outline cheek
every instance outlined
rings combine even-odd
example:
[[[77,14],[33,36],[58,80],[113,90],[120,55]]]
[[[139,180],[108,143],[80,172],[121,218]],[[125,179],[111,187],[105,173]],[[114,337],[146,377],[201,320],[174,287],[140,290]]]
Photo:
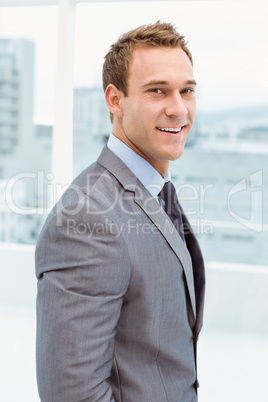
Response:
[[[192,119],[194,119],[196,114],[196,101],[194,100],[190,105],[188,109],[190,113]]]
[[[155,127],[156,116],[160,114],[152,104],[148,104],[148,102],[143,102],[139,99],[135,99],[130,101],[127,98],[124,107],[123,125],[124,131],[128,134],[129,138],[133,136],[141,141],[145,141],[145,137],[150,137],[151,133]]]
[[[140,115],[139,110],[139,105],[135,102],[132,101],[130,102],[126,100],[123,110],[123,119],[125,122],[125,124],[129,126],[130,125],[136,123],[134,122],[138,122],[138,116]]]

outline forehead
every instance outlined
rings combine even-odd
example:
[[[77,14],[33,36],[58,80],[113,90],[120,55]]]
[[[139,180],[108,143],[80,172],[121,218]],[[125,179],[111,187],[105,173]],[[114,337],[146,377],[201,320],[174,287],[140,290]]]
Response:
[[[129,68],[129,83],[134,80],[138,80],[142,84],[148,80],[172,80],[176,79],[185,80],[193,79],[193,68],[190,60],[185,52],[179,47],[174,48],[168,47],[143,47],[141,48],[135,48],[132,55]]]

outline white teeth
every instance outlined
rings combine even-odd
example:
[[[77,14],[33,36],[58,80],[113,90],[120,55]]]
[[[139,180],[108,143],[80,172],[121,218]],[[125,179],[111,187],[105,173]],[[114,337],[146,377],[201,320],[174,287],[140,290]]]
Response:
[[[157,128],[161,131],[170,132],[180,132],[182,128],[182,127],[178,128]]]

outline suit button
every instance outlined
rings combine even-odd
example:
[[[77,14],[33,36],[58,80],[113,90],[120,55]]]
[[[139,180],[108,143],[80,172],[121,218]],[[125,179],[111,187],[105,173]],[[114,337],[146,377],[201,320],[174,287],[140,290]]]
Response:
[[[193,332],[193,338],[197,343],[199,336],[198,334],[194,334]]]
[[[199,388],[199,382],[197,378],[195,384],[196,389]]]

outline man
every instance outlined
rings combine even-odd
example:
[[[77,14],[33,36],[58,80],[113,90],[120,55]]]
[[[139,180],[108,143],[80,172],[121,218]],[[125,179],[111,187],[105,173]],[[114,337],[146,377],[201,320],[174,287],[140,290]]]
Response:
[[[39,393],[43,402],[119,401],[124,402],[192,402],[197,400],[196,353],[196,341],[202,325],[204,294],[204,269],[202,256],[196,240],[174,194],[164,195],[163,189],[165,182],[169,183],[169,161],[180,157],[195,116],[195,81],[193,77],[192,58],[184,39],[170,24],[158,22],[152,25],[140,27],[120,37],[106,56],[103,69],[103,81],[106,102],[111,114],[113,129],[107,145],[96,162],[77,177],[50,214],[41,233],[36,250],[36,265],[38,281],[37,316],[37,373]],[[170,195],[174,201],[170,205]]]

